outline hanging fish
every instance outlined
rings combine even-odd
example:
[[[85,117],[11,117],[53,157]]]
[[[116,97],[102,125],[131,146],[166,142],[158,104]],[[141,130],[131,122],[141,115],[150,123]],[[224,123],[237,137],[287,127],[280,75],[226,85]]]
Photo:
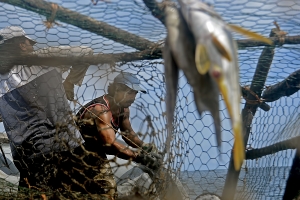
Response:
[[[214,120],[218,148],[221,144],[221,125],[219,113],[219,93],[222,93],[230,117],[235,138],[235,143],[233,151],[234,159],[234,165],[236,170],[240,169],[245,153],[242,132],[242,123],[240,113],[240,102],[239,71],[237,55],[237,47],[236,43],[233,39],[231,32],[233,30],[240,32],[258,40],[266,42],[271,45],[271,41],[257,34],[234,25],[228,25],[222,19],[211,7],[197,0],[179,0],[180,7],[180,11],[173,7],[166,8],[166,24],[168,32],[164,51],[165,69],[168,103],[171,103],[167,107],[168,121],[172,122],[175,105],[178,80],[178,75],[173,76],[181,69],[184,73],[194,92],[195,103],[200,114],[204,111],[210,111]]]
[[[172,126],[176,101],[178,82],[180,68],[183,71],[193,90],[195,102],[199,113],[207,110],[211,112],[214,120],[218,146],[220,146],[221,142],[220,136],[221,130],[221,123],[219,115],[219,91],[217,85],[211,78],[208,73],[202,75],[197,70],[195,62],[195,52],[196,44],[193,36],[188,29],[187,25],[183,19],[180,12],[174,7],[167,6],[165,9],[166,15],[166,25],[168,33],[163,51],[163,55],[165,68],[166,90],[166,102],[168,129],[168,135],[166,143],[166,152],[168,153],[170,149],[171,134],[173,125]]]

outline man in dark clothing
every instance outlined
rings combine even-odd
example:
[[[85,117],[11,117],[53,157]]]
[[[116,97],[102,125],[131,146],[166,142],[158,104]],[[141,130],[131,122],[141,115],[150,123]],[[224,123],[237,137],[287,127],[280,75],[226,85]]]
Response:
[[[23,188],[35,189],[42,192],[50,191],[49,196],[54,195],[53,190],[58,195],[71,191],[78,191],[84,193],[91,193],[86,190],[86,185],[93,185],[93,180],[89,180],[85,177],[80,175],[78,169],[82,169],[84,165],[80,157],[84,151],[81,147],[84,141],[73,120],[70,107],[66,97],[66,89],[70,100],[72,98],[74,83],[80,86],[88,66],[73,66],[69,75],[63,84],[62,73],[60,68],[45,66],[27,66],[25,62],[24,65],[19,65],[9,66],[0,64],[0,112],[4,125],[4,127],[9,139],[14,162],[20,172],[20,179],[19,186]],[[34,54],[41,56],[48,56],[51,54],[66,56],[78,56],[89,55],[93,53],[92,49],[85,47],[64,47],[66,46],[45,48],[35,52],[33,50],[34,41],[26,35],[23,29],[17,26],[10,26],[0,30],[0,50],[1,62],[5,59],[13,59],[23,55]],[[67,197],[74,198],[74,194],[70,192]]]
[[[94,162],[103,167],[100,174],[95,174],[94,178],[103,181],[103,188],[111,192],[110,195],[116,196],[116,185],[114,180],[112,171],[107,159],[106,154],[114,155],[125,160],[131,160],[146,166],[156,171],[159,167],[161,162],[161,156],[153,151],[155,146],[142,142],[133,130],[129,118],[130,114],[129,107],[135,100],[136,94],[140,91],[146,94],[146,91],[139,86],[140,82],[135,75],[124,72],[116,76],[113,82],[108,87],[108,94],[102,96],[95,99],[83,106],[77,114],[77,123],[80,128],[80,131],[85,141],[85,149],[96,154],[90,154],[85,160],[88,165],[94,165]],[[136,151],[132,150],[116,140],[116,134],[119,129],[123,139],[129,146],[139,149]]]

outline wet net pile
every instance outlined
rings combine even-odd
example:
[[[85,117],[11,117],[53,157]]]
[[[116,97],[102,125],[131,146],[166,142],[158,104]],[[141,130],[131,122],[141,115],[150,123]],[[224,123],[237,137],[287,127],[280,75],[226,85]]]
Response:
[[[89,1],[78,1],[68,0],[51,2],[42,0],[10,1],[0,1],[0,28],[13,25],[22,27],[28,36],[36,41],[35,50],[56,46],[68,46],[81,46],[82,50],[91,48],[93,52],[69,52],[64,55],[63,51],[58,51],[47,60],[30,60],[34,65],[55,66],[64,71],[62,77],[66,78],[70,72],[70,65],[80,67],[90,63],[81,85],[74,88],[74,101],[68,101],[71,110],[68,114],[74,116],[83,105],[98,97],[107,93],[107,87],[120,72],[130,72],[138,77],[143,88],[147,90],[147,94],[138,93],[136,100],[130,108],[130,119],[133,129],[144,142],[155,144],[160,152],[164,151],[167,133],[166,126],[166,112],[164,67],[161,50],[166,36],[163,13],[164,1],[133,0],[123,1],[119,0]],[[240,83],[243,94],[241,101],[241,107],[245,113],[245,130],[247,137],[247,154],[237,184],[236,199],[280,199],[283,194],[299,135],[299,81],[300,74],[298,66],[300,54],[299,47],[300,16],[298,11],[300,6],[298,1],[220,1],[206,1],[213,5],[216,11],[228,22],[239,25],[266,36],[275,28],[272,35],[279,39],[275,48],[260,46],[250,40],[245,40],[239,35],[235,35],[239,46]],[[174,131],[171,144],[171,154],[165,156],[164,167],[168,173],[182,193],[187,193],[189,199],[195,199],[198,195],[208,192],[215,193],[221,196],[223,190],[226,186],[225,182],[230,166],[231,152],[234,141],[228,114],[221,96],[220,97],[220,114],[222,122],[222,145],[220,154],[217,148],[212,117],[206,112],[199,115],[194,104],[193,92],[183,74],[180,74],[178,94],[174,122]],[[0,198],[16,197],[19,173],[13,164],[9,145],[5,133],[0,136],[2,148],[6,157],[0,156]],[[144,181],[141,188],[131,179],[135,191],[145,194],[144,198],[164,198],[167,192],[166,177],[162,175],[153,177],[153,182]],[[129,183],[121,179],[122,175],[137,164],[108,155],[117,184]],[[118,140],[123,140],[119,131],[116,135]],[[149,178],[142,173],[139,180]],[[126,179],[132,175],[127,174]]]

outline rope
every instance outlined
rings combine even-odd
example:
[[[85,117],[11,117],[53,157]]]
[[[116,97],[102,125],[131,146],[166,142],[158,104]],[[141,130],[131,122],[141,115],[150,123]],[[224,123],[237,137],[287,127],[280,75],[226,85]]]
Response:
[[[249,92],[250,94],[256,98],[256,100],[251,100],[246,98],[246,95],[243,95],[243,97],[245,100],[247,104],[255,105],[259,105],[263,103],[264,101],[265,103],[265,99],[259,98],[257,94],[251,90],[250,89],[249,87],[243,87],[245,91]]]

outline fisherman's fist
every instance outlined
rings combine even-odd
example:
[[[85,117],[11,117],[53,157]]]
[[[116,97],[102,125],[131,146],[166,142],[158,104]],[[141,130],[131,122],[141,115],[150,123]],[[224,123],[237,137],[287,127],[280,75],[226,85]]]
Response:
[[[159,152],[155,144],[151,143],[143,143],[142,147],[141,148],[146,152],[150,153],[151,152],[158,153]]]
[[[137,156],[136,155],[135,162],[136,162],[148,167],[149,168],[153,170],[158,170],[160,167],[162,163],[162,156],[159,154],[152,152],[140,151]]]

